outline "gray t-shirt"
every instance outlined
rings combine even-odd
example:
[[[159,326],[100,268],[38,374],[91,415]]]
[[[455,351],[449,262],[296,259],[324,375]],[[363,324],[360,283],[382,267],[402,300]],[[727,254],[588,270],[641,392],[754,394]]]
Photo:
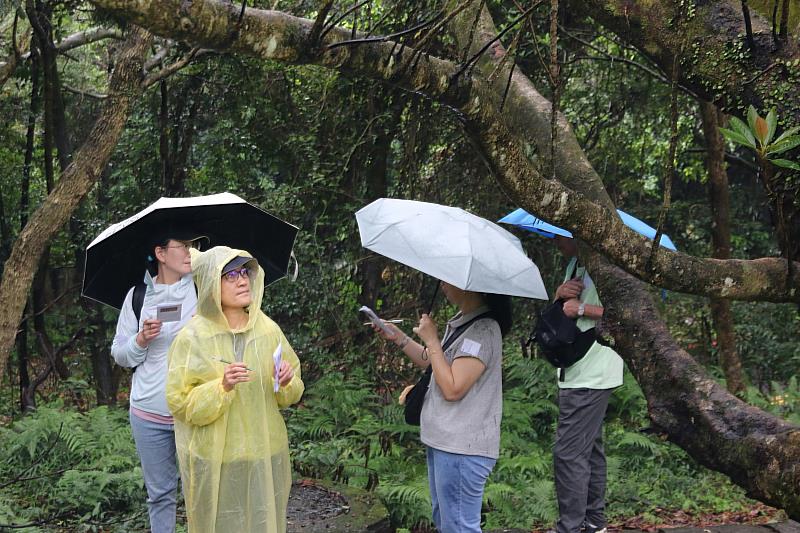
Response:
[[[433,375],[425,399],[421,415],[421,441],[426,445],[445,452],[467,455],[474,455],[497,459],[499,454],[500,426],[502,415],[502,337],[498,323],[493,318],[482,318],[472,323],[445,352],[445,358],[451,364],[457,357],[476,357],[485,364],[485,370],[465,395],[459,401],[449,401],[444,398]],[[459,314],[448,322],[444,341],[454,329],[488,310],[485,306],[463,316]]]

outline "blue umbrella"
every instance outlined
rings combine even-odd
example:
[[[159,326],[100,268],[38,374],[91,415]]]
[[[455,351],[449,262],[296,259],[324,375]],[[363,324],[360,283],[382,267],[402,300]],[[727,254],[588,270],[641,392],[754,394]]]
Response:
[[[545,222],[537,217],[528,213],[520,207],[499,220],[498,222],[514,225],[526,230],[537,233],[548,238],[554,238],[557,234],[571,239],[573,236],[570,232],[564,229]],[[656,230],[642,221],[618,209],[616,210],[624,223],[630,228],[644,236],[653,239],[656,233]],[[660,240],[660,245],[671,250],[676,251],[675,245],[667,235],[662,234]]]

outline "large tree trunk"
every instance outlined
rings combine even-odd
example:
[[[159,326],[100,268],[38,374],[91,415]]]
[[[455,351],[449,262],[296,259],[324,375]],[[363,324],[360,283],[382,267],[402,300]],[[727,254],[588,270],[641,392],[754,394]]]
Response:
[[[499,113],[508,66],[501,72],[497,83],[490,85],[483,80],[505,51],[499,46],[494,46],[475,78],[451,85],[457,66],[434,56],[414,63],[407,61],[413,51],[384,42],[321,50],[317,42],[307,42],[314,22],[275,12],[248,9],[240,26],[233,6],[213,0],[199,0],[186,4],[176,0],[142,3],[131,0],[92,0],[97,4],[144,25],[164,36],[189,40],[208,48],[225,49],[286,62],[316,63],[346,72],[389,81],[408,90],[424,93],[455,109],[506,193],[514,202],[532,212],[543,213],[555,223],[564,223],[596,248],[644,278],[662,280],[698,291],[697,283],[721,283],[715,295],[732,296],[724,287],[735,284],[738,298],[749,285],[753,298],[765,298],[772,288],[777,300],[796,298],[785,283],[786,263],[777,278],[764,279],[763,263],[758,262],[759,281],[730,266],[739,263],[709,259],[701,260],[655,250],[656,278],[644,267],[652,245],[632,233],[613,214],[613,206],[596,172],[582,162],[587,161],[565,120],[560,119],[556,157],[569,168],[558,166],[559,176],[573,188],[541,177],[536,159],[545,152],[532,145],[537,122],[549,123],[549,103],[537,93],[529,81],[516,74],[503,112]],[[786,509],[790,516],[800,518],[800,428],[743,403],[714,382],[671,338],[643,284],[582,244],[582,254],[597,283],[618,348],[647,395],[652,421],[701,463],[725,473],[756,498]],[[350,30],[333,28],[326,36],[326,43],[350,39]],[[490,19],[482,21],[481,35],[494,32]],[[468,26],[475,17],[474,8],[463,13]],[[755,297],[752,283],[770,285],[761,287]],[[635,256],[626,258],[621,249]],[[486,39],[476,38],[476,47]]]
[[[365,200],[370,201],[386,196],[388,188],[388,174],[391,145],[399,125],[401,113],[404,108],[404,102],[397,102],[397,98],[392,98],[393,103],[389,117],[378,121],[374,124],[372,133],[374,141],[366,143],[366,159],[364,173],[366,185],[366,191]],[[362,285],[362,303],[374,309],[379,296],[379,291],[382,285],[382,272],[386,263],[382,257],[376,255],[368,260],[364,266]],[[390,97],[391,92],[387,90],[377,90],[367,98],[370,115],[377,116],[383,112],[379,107],[381,102]]]
[[[706,142],[706,156],[709,181],[710,204],[712,213],[712,238],[713,256],[720,259],[729,259],[731,255],[730,216],[730,198],[727,173],[724,162],[725,145],[719,130],[723,118],[715,105],[707,102],[700,102],[703,130]],[[733,320],[730,301],[712,297],[710,303],[713,324],[717,335],[717,349],[719,356],[719,362],[725,375],[727,388],[732,394],[741,397],[747,388],[740,358],[736,346]]]
[[[192,76],[174,98],[175,106],[170,114],[170,87],[166,80],[160,81],[160,95],[159,122],[160,136],[159,149],[163,195],[170,197],[178,197],[185,194],[186,169],[194,137],[195,122],[200,100],[197,95],[201,89],[203,80],[198,76]]]
[[[113,365],[108,339],[110,330],[114,324],[107,322],[99,305],[84,298],[80,298],[80,303],[90,325],[92,333],[89,339],[89,347],[91,358],[94,385],[97,405],[116,405],[120,377],[123,371],[122,367]],[[106,205],[109,200],[109,174],[107,170],[101,173],[95,192],[94,202],[98,205]],[[76,268],[79,273],[85,269],[85,255],[82,250],[76,250]]]
[[[93,185],[111,156],[127,119],[131,105],[142,92],[141,80],[143,59],[152,38],[149,33],[137,27],[133,27],[117,58],[116,65],[109,82],[109,96],[86,141],[76,153],[74,160],[65,171],[51,193],[30,219],[16,240],[10,256],[4,266],[2,280],[0,284],[0,299],[4,304],[0,309],[0,366],[4,367],[12,345],[36,268],[46,247]]]

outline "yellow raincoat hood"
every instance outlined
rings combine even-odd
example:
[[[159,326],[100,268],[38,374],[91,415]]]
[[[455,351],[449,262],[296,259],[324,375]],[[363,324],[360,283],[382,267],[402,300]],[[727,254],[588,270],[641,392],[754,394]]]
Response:
[[[198,289],[197,313],[177,336],[169,351],[169,371],[166,388],[167,402],[175,420],[175,435],[190,532],[243,533],[284,533],[286,526],[286,510],[291,482],[286,428],[279,409],[298,402],[304,390],[298,358],[280,328],[260,310],[264,286],[264,274],[260,266],[250,280],[252,301],[246,326],[235,331],[230,328],[221,307],[221,272],[225,264],[238,255],[251,257],[249,253],[225,247],[216,247],[204,252],[192,252],[193,276]],[[223,390],[222,381],[225,365],[220,359],[227,361],[243,361],[250,370],[250,381],[238,384],[230,391]],[[290,383],[274,392],[274,368],[273,355],[278,349],[295,371]]]
[[[191,252],[193,275],[198,291],[198,301],[197,314],[202,316],[223,328],[229,328],[227,320],[222,312],[221,301],[221,282],[222,270],[225,265],[237,256],[252,257],[248,252],[221,246],[217,246],[203,253],[193,248]],[[264,271],[259,266],[255,274],[250,281],[250,287],[252,302],[249,309],[260,310],[264,291]],[[248,323],[241,331],[247,330],[253,327],[257,313],[251,313]]]

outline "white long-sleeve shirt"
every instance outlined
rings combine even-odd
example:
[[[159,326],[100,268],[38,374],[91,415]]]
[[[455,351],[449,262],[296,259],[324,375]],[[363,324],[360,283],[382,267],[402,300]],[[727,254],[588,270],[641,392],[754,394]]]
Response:
[[[121,309],[111,349],[112,356],[118,365],[137,369],[133,375],[130,399],[131,407],[162,416],[171,416],[166,401],[165,389],[167,374],[167,352],[173,340],[182,327],[196,312],[197,296],[191,274],[184,276],[178,282],[168,285],[156,283],[148,272],[144,278],[146,291],[138,323],[132,308],[133,287],[128,291]],[[156,317],[156,309],[160,304],[182,304],[180,321],[162,323],[161,332],[146,348],[142,348],[135,340],[144,320]]]

